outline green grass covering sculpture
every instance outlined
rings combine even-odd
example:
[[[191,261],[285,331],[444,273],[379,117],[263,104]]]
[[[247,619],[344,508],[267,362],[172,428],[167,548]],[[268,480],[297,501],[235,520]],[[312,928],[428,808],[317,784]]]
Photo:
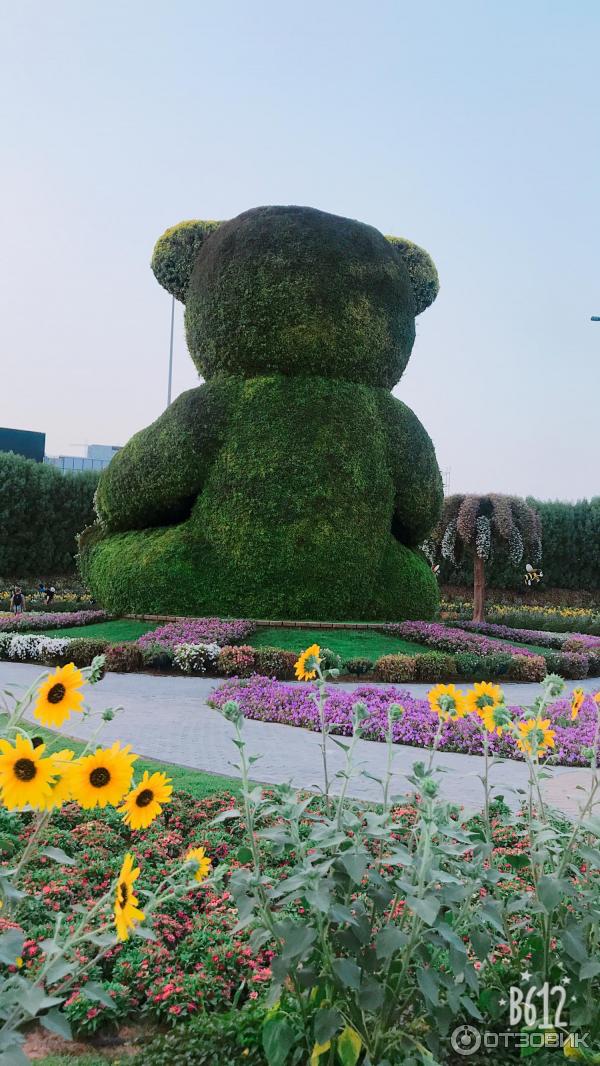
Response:
[[[415,336],[415,319],[438,295],[437,271],[428,254],[410,242],[385,236],[366,224],[305,207],[270,206],[247,211],[227,222],[186,221],[163,234],[155,248],[151,267],[162,286],[184,303],[188,347],[204,384],[179,396],[151,426],[135,435],[101,476],[97,496],[98,524],[82,538],[82,567],[92,589],[106,608],[121,612],[215,614],[277,619],[389,619],[430,617],[438,604],[437,582],[417,548],[439,519],[442,501],[441,478],[430,438],[412,411],[390,394],[409,360]]]

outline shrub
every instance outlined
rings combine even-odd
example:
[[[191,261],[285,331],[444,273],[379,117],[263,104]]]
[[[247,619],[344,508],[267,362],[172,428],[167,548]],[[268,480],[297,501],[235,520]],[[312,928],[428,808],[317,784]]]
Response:
[[[372,659],[357,657],[346,660],[345,665],[345,670],[349,673],[357,676],[361,676],[372,672],[376,666]]]
[[[507,674],[511,658],[510,653],[501,653],[482,655],[470,652],[456,653],[455,660],[456,666],[459,676],[480,680],[484,678],[498,678]]]
[[[174,657],[175,653],[173,649],[167,647],[159,643],[151,643],[142,647],[142,656],[144,665],[150,669],[165,671],[169,671],[173,669]]]
[[[73,662],[75,666],[80,667],[89,666],[95,657],[106,653],[110,645],[108,641],[95,638],[74,638],[70,640],[69,645],[63,658],[64,661]]]
[[[325,647],[320,649],[321,666],[322,670],[336,670],[341,671],[343,664],[342,656],[329,648]]]
[[[376,662],[374,667],[376,679],[382,682],[395,683],[414,680],[416,675],[416,669],[417,657],[399,654],[389,654],[379,658]]]
[[[141,650],[135,642],[128,643],[111,645],[110,644],[106,652],[106,658],[105,669],[108,671],[119,672],[133,672],[141,670],[144,664]]]
[[[572,652],[552,652],[545,656],[546,664],[548,673],[555,673],[566,679],[582,679],[588,676],[589,662],[588,655],[580,654]]]
[[[257,673],[280,680],[292,680],[296,677],[294,667],[298,656],[294,652],[274,647],[255,648],[255,669]]]
[[[222,648],[218,656],[217,667],[219,673],[225,676],[249,677],[254,672],[255,664],[255,649],[248,645],[242,645],[238,646],[226,646]]]
[[[508,671],[508,678],[512,681],[521,681],[526,682],[543,680],[548,672],[546,660],[543,656],[535,656],[513,655],[511,658]]]
[[[443,654],[434,652],[416,656],[416,677],[417,681],[431,682],[448,681],[457,678],[457,669],[454,655]]]
[[[186,643],[178,645],[173,657],[174,665],[187,674],[197,674],[202,675],[215,670],[221,649],[217,643],[208,643],[190,644]]]
[[[238,1009],[225,1012],[204,1013],[190,1020],[185,1027],[180,1026],[176,1031],[157,1038],[142,1051],[132,1062],[132,1066],[188,1066],[192,1063],[196,1066],[222,1066],[226,1063],[243,1063],[247,1066],[266,1066],[267,1060],[262,1049],[261,1031],[265,1018],[264,1008],[251,1007],[243,1010]]]

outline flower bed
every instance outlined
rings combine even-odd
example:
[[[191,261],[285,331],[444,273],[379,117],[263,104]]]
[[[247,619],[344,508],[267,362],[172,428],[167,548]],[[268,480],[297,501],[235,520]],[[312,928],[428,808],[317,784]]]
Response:
[[[82,611],[62,611],[54,613],[49,611],[39,612],[25,612],[19,615],[11,615],[0,618],[0,632],[11,632],[54,629],[86,625],[105,621],[109,619],[109,614],[103,610],[84,610]]]
[[[415,698],[401,688],[382,689],[366,685],[349,692],[330,687],[325,707],[326,719],[333,733],[348,736],[352,734],[352,706],[358,701],[366,704],[368,716],[362,725],[364,738],[379,741],[384,740],[389,706],[395,703],[402,705],[403,713],[393,724],[393,738],[396,743],[426,748],[431,746],[437,726],[437,719],[432,713],[427,700]],[[244,716],[252,719],[301,727],[316,731],[320,729],[318,709],[311,695],[311,685],[299,684],[294,686],[257,676],[247,679],[233,678],[223,683],[210,697],[209,704],[220,710],[228,700],[237,700]],[[596,722],[596,709],[592,696],[586,696],[576,721],[571,723],[570,700],[560,698],[550,707],[549,716],[556,733],[556,760],[560,765],[579,766],[589,765],[589,755],[583,751],[593,745]],[[445,723],[439,749],[469,754],[483,754],[481,731],[473,717]],[[523,759],[512,738],[504,734],[490,736],[490,749],[496,754],[516,759]]]
[[[380,631],[422,644],[440,651],[455,652],[472,652],[482,655],[488,655],[500,652],[508,652],[514,655],[525,656],[535,656],[534,652],[507,642],[488,638],[478,633],[468,633],[462,628],[449,627],[441,623],[413,621],[383,625]]]
[[[535,605],[520,602],[506,604],[500,603],[486,603],[486,614],[488,621],[515,627],[562,633],[579,631],[600,636],[600,613],[596,607],[580,607]],[[473,613],[473,603],[467,599],[442,600],[441,606],[442,616],[455,620],[471,620]]]
[[[571,632],[559,633],[542,630],[524,629],[506,625],[484,622],[464,621],[459,628],[505,640],[534,644],[549,648],[561,650],[565,649],[574,651],[579,649],[600,650],[600,637],[583,633]]]
[[[139,638],[138,644],[143,649],[153,645],[159,646],[164,650],[175,651],[180,644],[217,644],[221,646],[239,644],[256,630],[255,623],[245,620],[225,620],[215,617],[206,618],[185,618],[165,624]]]

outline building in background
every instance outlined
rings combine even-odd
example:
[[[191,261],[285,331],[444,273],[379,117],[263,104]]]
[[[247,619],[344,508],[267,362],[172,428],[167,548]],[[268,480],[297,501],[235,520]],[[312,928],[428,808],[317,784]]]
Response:
[[[120,450],[120,446],[92,444],[87,446],[86,456],[69,456],[65,455],[53,456],[44,455],[44,462],[60,469],[63,473],[72,472],[80,472],[90,470],[95,470],[99,471],[105,469],[109,464],[116,452]]]
[[[45,433],[1,427],[0,432],[0,452],[12,452],[40,463],[44,461],[45,447]]]

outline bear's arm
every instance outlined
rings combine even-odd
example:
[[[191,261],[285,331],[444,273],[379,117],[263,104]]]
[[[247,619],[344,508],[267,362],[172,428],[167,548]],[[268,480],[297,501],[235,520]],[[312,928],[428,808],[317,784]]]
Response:
[[[403,544],[413,547],[423,542],[440,517],[443,501],[443,485],[432,442],[426,431],[412,410],[388,392],[380,394],[380,410],[387,431],[388,449],[388,463],[394,486],[394,510],[392,524],[392,534]]]
[[[172,524],[186,518],[206,479],[208,471],[221,444],[237,389],[236,381],[225,378],[208,382],[179,396],[153,424],[136,434],[115,456],[100,478],[96,495],[96,510],[105,530],[120,531]]]

